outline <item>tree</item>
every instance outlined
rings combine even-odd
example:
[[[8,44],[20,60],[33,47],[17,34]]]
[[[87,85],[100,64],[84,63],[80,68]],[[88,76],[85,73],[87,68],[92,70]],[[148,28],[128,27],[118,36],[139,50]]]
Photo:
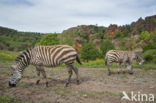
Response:
[[[150,39],[150,33],[147,31],[145,31],[141,33],[139,37],[141,39],[147,41]]]
[[[101,43],[100,48],[102,55],[104,56],[106,53],[108,51],[115,48],[111,41],[107,39],[108,40],[105,40]]]
[[[56,33],[51,33],[43,35],[41,39],[38,44],[39,45],[55,45],[59,44],[59,38],[58,38]]]
[[[156,35],[156,30],[154,31],[150,33],[149,33],[146,31],[141,33],[140,35],[140,39],[144,39],[142,40],[146,41],[146,44],[143,45],[143,53],[144,51],[143,56],[146,61],[147,61],[156,63],[156,57],[155,59],[156,55],[156,37],[155,33]]]
[[[74,41],[69,37],[65,37],[67,38],[64,38],[64,40],[63,44],[66,44],[72,46]]]
[[[88,63],[88,60],[95,60],[98,56],[98,50],[96,49],[94,44],[92,43],[85,43],[82,47],[81,52],[80,50],[81,57],[82,59],[87,61]]]

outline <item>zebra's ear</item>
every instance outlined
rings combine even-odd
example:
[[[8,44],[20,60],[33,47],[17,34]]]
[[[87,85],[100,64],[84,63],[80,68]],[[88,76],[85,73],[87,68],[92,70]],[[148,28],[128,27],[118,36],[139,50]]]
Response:
[[[19,54],[22,54],[23,52],[24,51],[19,51]]]

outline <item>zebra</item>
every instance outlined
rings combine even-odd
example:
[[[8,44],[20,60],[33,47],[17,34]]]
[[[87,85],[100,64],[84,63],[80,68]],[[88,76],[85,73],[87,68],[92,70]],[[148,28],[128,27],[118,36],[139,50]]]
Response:
[[[44,69],[44,65],[46,67],[54,67],[58,66],[62,64],[64,64],[67,66],[68,70],[68,72],[69,76],[67,81],[65,85],[67,87],[70,82],[71,77],[74,71],[76,75],[77,84],[79,84],[79,77],[78,68],[74,66],[75,59],[80,65],[81,63],[81,62],[75,49],[70,46],[66,45],[55,45],[53,46],[35,46],[34,48],[28,49],[24,51],[15,59],[15,63],[11,66],[12,70],[13,70],[9,81],[9,86],[13,87],[17,86],[16,85],[21,79],[22,78],[24,69],[30,64],[35,66],[36,68],[38,79],[36,82],[36,84],[39,84],[40,80],[40,75],[41,73],[45,81],[46,85],[47,86],[48,86],[48,82],[46,77],[46,73]]]
[[[139,66],[140,64],[141,68],[144,62],[144,59],[136,52],[132,51],[128,51],[116,50],[110,50],[106,53],[105,60],[105,65],[107,65],[108,73],[108,75],[111,75],[110,67],[114,61],[115,62],[118,63],[119,66],[118,71],[118,75],[120,72],[122,62],[124,65],[124,69],[126,66],[127,63],[127,69],[129,70],[129,74],[133,74],[133,70],[132,65],[135,59],[138,63],[139,61]],[[123,73],[125,73],[125,72],[123,68]]]

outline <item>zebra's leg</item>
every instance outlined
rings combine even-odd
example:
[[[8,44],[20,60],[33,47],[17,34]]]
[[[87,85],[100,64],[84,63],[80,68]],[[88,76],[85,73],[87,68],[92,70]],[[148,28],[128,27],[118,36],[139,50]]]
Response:
[[[66,84],[65,83],[65,87],[69,87],[68,86],[71,81],[71,77],[73,73],[72,71],[72,67],[70,66],[68,66],[68,72],[69,76]]]
[[[118,74],[120,74],[121,68],[121,63],[117,64],[119,65],[118,70]]]
[[[129,70],[129,74],[133,75],[131,74],[133,74],[133,69],[132,64],[128,64],[130,65],[127,65],[127,69]]]
[[[123,63],[123,74],[127,73],[125,71],[126,65],[127,64]]]
[[[36,70],[38,78],[38,81],[37,79],[36,84],[39,84],[40,80],[40,70],[38,66],[36,66]]]
[[[72,68],[76,75],[77,83],[78,84],[80,84],[79,73],[78,72],[78,68],[73,65]]]
[[[43,77],[45,80],[46,87],[48,87],[48,82],[47,78],[46,73],[43,66],[40,67],[40,72],[41,72]]]
[[[112,75],[111,74],[110,68],[111,64],[111,63],[108,62],[107,68],[108,70],[108,76]]]

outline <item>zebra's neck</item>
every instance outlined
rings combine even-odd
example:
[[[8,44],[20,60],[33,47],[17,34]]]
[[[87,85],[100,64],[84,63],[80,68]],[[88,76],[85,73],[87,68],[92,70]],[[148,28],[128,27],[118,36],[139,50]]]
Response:
[[[31,57],[32,53],[31,55],[31,50],[29,49],[24,51],[16,58],[16,62],[18,70],[21,72],[30,64]]]

